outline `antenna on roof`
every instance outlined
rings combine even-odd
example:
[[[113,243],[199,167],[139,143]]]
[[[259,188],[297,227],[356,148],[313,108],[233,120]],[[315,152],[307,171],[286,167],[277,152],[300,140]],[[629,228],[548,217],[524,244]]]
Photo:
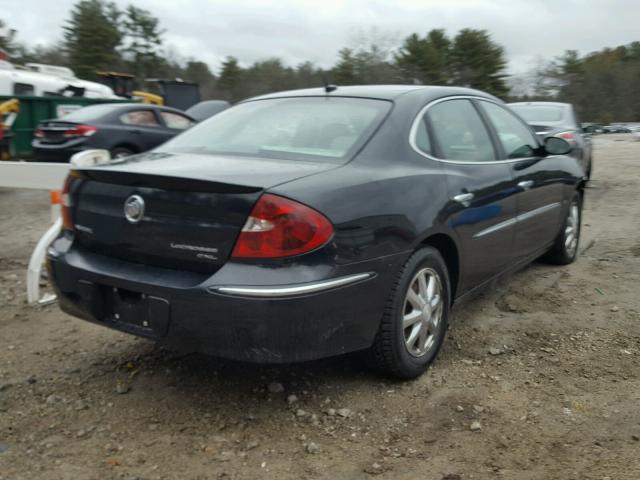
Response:
[[[337,90],[338,87],[336,85],[332,84],[329,83],[327,76],[325,72],[323,72],[322,77],[325,91],[327,94]]]

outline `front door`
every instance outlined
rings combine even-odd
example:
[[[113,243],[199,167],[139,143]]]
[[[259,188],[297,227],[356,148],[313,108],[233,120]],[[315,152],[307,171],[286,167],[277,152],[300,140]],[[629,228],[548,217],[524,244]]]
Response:
[[[456,98],[436,103],[428,109],[426,115],[427,124],[433,140],[433,154],[442,161],[450,199],[446,213],[447,224],[453,228],[463,251],[460,256],[463,260],[460,277],[465,282],[459,286],[459,293],[463,293],[491,278],[505,269],[512,260],[512,250],[516,212],[515,188],[510,165],[497,160],[495,144],[486,125],[477,108],[469,98]]]
[[[523,260],[532,255],[539,253],[553,241],[559,230],[562,213],[563,185],[562,168],[555,168],[562,157],[546,157],[542,155],[537,137],[526,124],[511,112],[502,106],[488,101],[478,101],[480,106],[494,129],[502,151],[501,156],[510,162],[512,173],[517,190],[516,198],[517,204],[517,218],[514,243],[515,260]]]

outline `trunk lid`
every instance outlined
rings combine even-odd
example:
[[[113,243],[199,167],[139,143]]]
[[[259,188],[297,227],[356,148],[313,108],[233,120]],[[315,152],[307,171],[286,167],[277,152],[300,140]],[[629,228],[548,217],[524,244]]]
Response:
[[[76,245],[80,248],[119,259],[161,267],[211,273],[220,268],[230,256],[237,237],[253,207],[263,191],[272,186],[333,168],[340,165],[203,155],[170,155],[153,152],[103,166],[77,170],[78,178],[71,189],[72,213],[76,231]],[[137,222],[126,218],[125,207],[127,202],[142,203],[143,212]]]

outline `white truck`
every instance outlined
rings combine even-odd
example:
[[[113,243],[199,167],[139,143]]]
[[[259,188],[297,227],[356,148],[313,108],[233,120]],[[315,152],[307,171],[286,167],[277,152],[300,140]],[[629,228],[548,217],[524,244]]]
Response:
[[[72,96],[90,98],[119,99],[110,87],[94,82],[78,79],[71,69],[59,66],[34,63],[28,63],[23,67],[17,67],[5,60],[0,60],[0,96]]]

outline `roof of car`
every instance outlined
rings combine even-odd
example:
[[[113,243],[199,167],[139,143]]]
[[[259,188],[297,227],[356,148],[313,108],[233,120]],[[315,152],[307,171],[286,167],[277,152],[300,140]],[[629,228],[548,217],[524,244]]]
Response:
[[[480,91],[467,88],[443,86],[405,85],[359,85],[357,86],[339,86],[331,92],[327,93],[324,87],[285,91],[268,94],[251,98],[247,100],[290,97],[311,96],[326,96],[353,97],[392,100],[400,96],[410,93],[418,93],[427,96],[470,95],[490,97],[492,96]]]
[[[128,108],[146,108],[158,110],[171,111],[182,114],[185,114],[185,112],[179,109],[162,105],[147,104],[143,103],[135,102],[114,103],[116,102],[108,104],[115,107]],[[104,104],[98,104],[101,105],[106,105]]]

